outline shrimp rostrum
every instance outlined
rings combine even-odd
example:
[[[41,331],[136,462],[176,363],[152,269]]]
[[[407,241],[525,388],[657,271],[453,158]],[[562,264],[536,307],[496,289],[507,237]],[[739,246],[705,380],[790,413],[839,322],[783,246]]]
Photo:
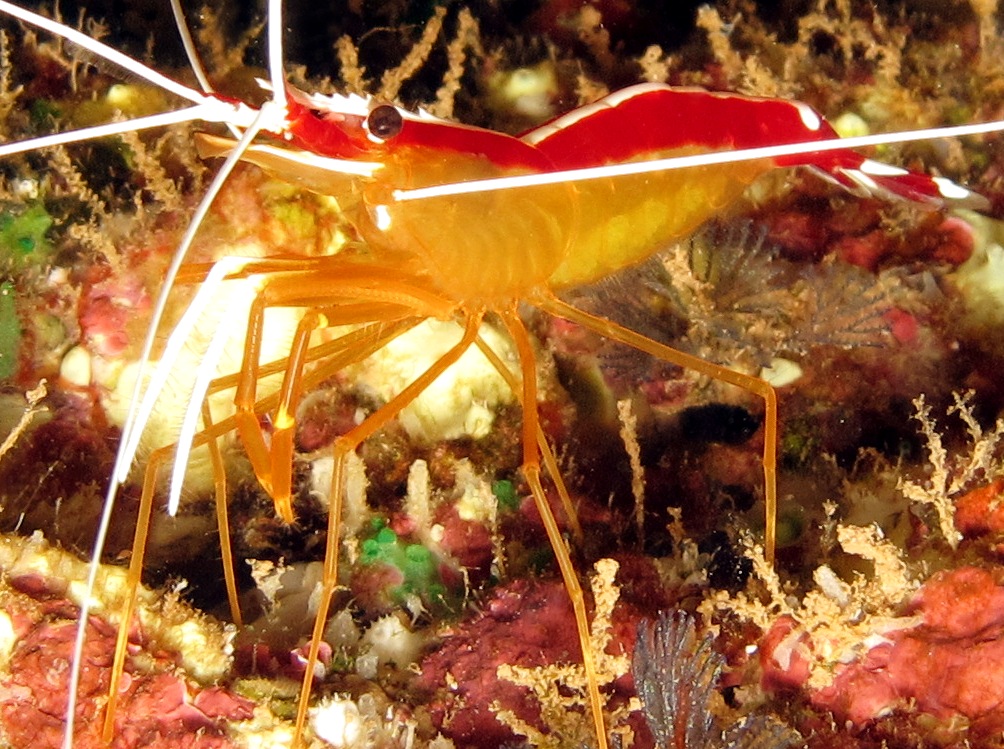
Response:
[[[236,431],[256,476],[284,522],[295,521],[293,463],[298,408],[309,389],[429,319],[454,322],[463,330],[459,341],[416,379],[332,443],[333,465],[323,577],[297,713],[297,737],[303,732],[315,666],[338,577],[341,519],[348,458],[471,348],[478,346],[516,391],[522,406],[522,476],[543,521],[573,607],[595,740],[605,748],[604,702],[590,645],[588,607],[563,534],[546,498],[545,480],[556,485],[574,541],[581,533],[538,418],[536,352],[519,310],[522,305],[573,322],[606,338],[751,392],[764,401],[763,462],[767,557],[772,559],[775,540],[777,405],[774,389],[763,380],[690,356],[561,300],[562,292],[642,262],[677,238],[684,237],[738,198],[757,176],[776,167],[808,166],[848,189],[930,204],[968,196],[953,184],[877,163],[847,149],[824,119],[805,104],[651,84],[633,85],[517,137],[451,122],[359,96],[316,96],[292,88],[281,76],[277,2],[270,9],[272,99],[259,110],[171,84],[195,104],[185,117],[225,121],[234,137],[199,134],[196,145],[203,159],[227,158],[167,276],[165,295],[175,279],[198,287],[147,379],[140,382],[110,493],[125,479],[150,413],[198,320],[221,287],[238,285],[249,299],[241,366],[224,378],[217,371],[230,330],[223,324],[211,335],[196,374],[176,446],[155,451],[147,465],[130,570],[131,586],[138,586],[159,468],[174,461],[168,507],[175,510],[190,451],[205,444],[212,454],[218,502],[225,509],[225,477],[215,442]],[[184,263],[184,251],[236,159],[256,165],[278,180],[334,198],[355,235],[338,253],[318,256],[225,257],[214,264]],[[265,353],[265,318],[277,309],[295,310],[296,325],[287,351],[277,358]],[[514,372],[484,344],[479,332],[487,322],[505,331],[519,356]],[[106,715],[106,736],[111,729],[117,686],[128,650],[130,608],[123,617]],[[215,421],[208,417],[207,393],[232,387],[234,414]],[[163,78],[132,62],[132,71],[164,86]],[[282,379],[276,389],[259,386],[267,375]],[[19,10],[18,17],[35,24],[38,18]],[[97,44],[90,48],[105,56],[112,51]]]

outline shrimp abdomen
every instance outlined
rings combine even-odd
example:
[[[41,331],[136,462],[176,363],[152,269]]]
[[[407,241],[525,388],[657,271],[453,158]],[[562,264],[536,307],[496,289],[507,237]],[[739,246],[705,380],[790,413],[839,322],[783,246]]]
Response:
[[[550,287],[558,289],[593,282],[608,274],[643,261],[656,252],[666,249],[672,242],[687,236],[739,198],[751,182],[774,165],[770,161],[761,160],[732,164],[704,166],[665,172],[618,177],[615,186],[606,179],[577,183],[579,210],[577,230],[562,262],[549,278]],[[697,149],[656,153],[655,158],[682,155]]]

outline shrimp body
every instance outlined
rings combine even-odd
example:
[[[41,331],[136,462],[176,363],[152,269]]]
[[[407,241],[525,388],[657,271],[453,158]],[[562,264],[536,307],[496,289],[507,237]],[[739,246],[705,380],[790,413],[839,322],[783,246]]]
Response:
[[[581,649],[589,710],[598,746],[606,748],[603,698],[591,645],[585,599],[556,519],[548,507],[541,479],[544,467],[562,494],[561,478],[538,425],[535,352],[517,308],[522,301],[652,355],[748,390],[764,401],[763,458],[767,556],[772,559],[776,508],[777,399],[772,387],[761,379],[711,364],[568,305],[556,294],[642,261],[687,234],[737,200],[758,175],[778,167],[807,165],[848,188],[884,193],[912,201],[941,202],[943,185],[932,179],[876,163],[846,149],[598,179],[570,179],[507,190],[432,195],[419,200],[400,200],[401,192],[503,177],[530,177],[576,169],[764,146],[778,142],[801,143],[833,140],[836,132],[808,105],[643,83],[616,93],[517,137],[461,125],[354,97],[318,97],[287,88],[286,119],[277,144],[253,143],[240,156],[276,177],[335,198],[360,239],[338,254],[299,262],[288,271],[260,269],[262,277],[258,306],[307,307],[291,354],[269,444],[263,439],[255,412],[257,352],[248,349],[237,394],[237,427],[259,480],[275,500],[279,514],[291,520],[291,471],[296,405],[306,378],[303,367],[311,331],[334,324],[405,321],[430,317],[455,320],[465,329],[462,340],[419,378],[355,428],[336,439],[324,580],[307,663],[314,664],[337,580],[339,519],[347,456],[475,344],[482,321],[489,312],[501,321],[519,353],[520,384],[504,364],[495,363],[524,403],[522,473],[541,515],[572,604]],[[235,141],[202,135],[196,142],[204,157],[233,153]],[[305,678],[300,697],[297,733],[304,724],[311,683]],[[574,536],[580,534],[569,502],[564,511]],[[261,313],[249,325],[249,340],[255,340]]]
[[[409,113],[386,104],[369,104],[359,97],[321,97],[290,91],[289,129],[283,136],[290,146],[309,154],[379,164],[371,176],[350,181],[325,169],[294,167],[279,150],[250,148],[245,157],[277,176],[337,197],[373,254],[393,258],[403,272],[427,277],[431,285],[462,306],[487,305],[591,282],[643,260],[689,233],[733,203],[758,176],[777,167],[805,165],[849,189],[879,192],[918,202],[940,202],[941,186],[932,178],[877,163],[849,150],[703,166],[645,174],[404,202],[394,200],[395,191],[523,174],[540,173],[720,151],[762,147],[777,142],[809,142],[836,139],[835,130],[809,106],[798,102],[677,88],[661,84],[639,84],[610,95],[517,137]]]

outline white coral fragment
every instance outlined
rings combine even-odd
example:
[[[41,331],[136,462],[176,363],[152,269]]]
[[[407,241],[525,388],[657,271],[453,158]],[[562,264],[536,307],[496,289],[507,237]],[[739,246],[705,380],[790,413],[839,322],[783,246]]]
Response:
[[[481,352],[473,347],[401,412],[399,420],[411,437],[431,443],[464,437],[482,438],[490,432],[497,407],[511,402],[514,396],[505,381]],[[382,399],[389,400],[429,368],[461,339],[462,331],[455,323],[429,320],[383,347],[361,367],[360,376]],[[506,339],[488,326],[482,326],[480,335],[512,369],[516,359],[512,348]]]
[[[362,745],[360,741],[364,734],[364,723],[357,704],[348,697],[336,696],[322,702],[315,708],[311,710],[311,725],[316,735],[338,749],[348,748]]]
[[[381,664],[395,664],[399,667],[406,667],[415,662],[421,650],[423,642],[422,636],[409,630],[396,615],[391,614],[377,620],[367,629],[362,638],[362,644],[369,647],[371,653],[375,654]]]

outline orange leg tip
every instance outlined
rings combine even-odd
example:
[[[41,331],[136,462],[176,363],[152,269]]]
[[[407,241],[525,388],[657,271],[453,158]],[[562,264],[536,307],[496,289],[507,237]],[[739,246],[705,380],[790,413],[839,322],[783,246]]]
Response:
[[[295,520],[292,507],[292,502],[290,496],[284,497],[274,497],[273,499],[276,511],[278,515],[285,524],[292,525]]]

